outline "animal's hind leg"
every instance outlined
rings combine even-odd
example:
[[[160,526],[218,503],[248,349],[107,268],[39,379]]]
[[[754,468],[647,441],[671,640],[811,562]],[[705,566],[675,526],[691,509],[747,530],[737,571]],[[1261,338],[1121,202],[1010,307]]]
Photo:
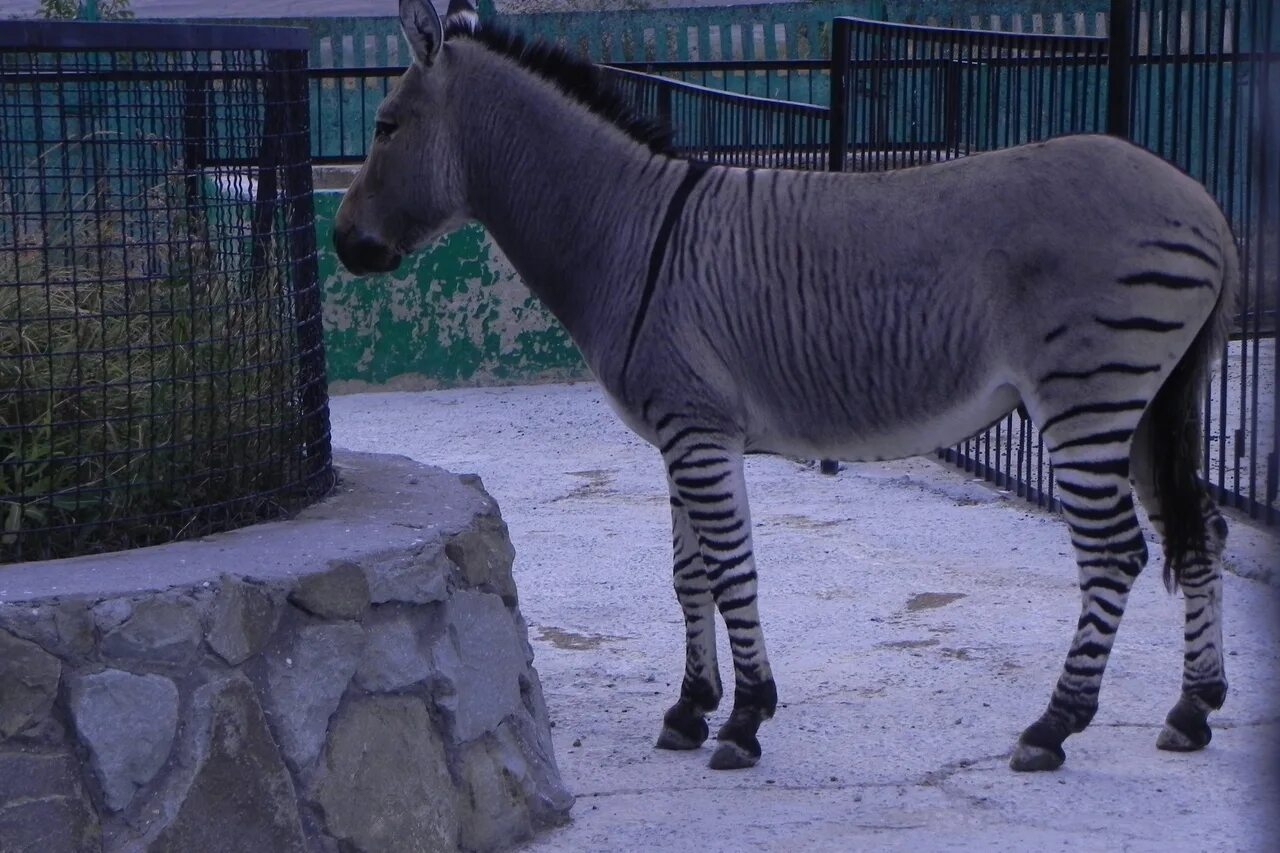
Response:
[[[709,733],[705,716],[717,708],[722,694],[716,651],[715,603],[707,578],[697,535],[692,526],[684,503],[676,493],[673,484],[671,496],[674,558],[673,581],[676,594],[685,619],[686,633],[686,663],[678,701],[666,712],[662,731],[656,743],[657,748],[679,750],[696,749],[704,743]]]
[[[1201,516],[1204,520],[1205,547],[1184,556],[1174,565],[1166,565],[1166,582],[1175,578],[1184,596],[1185,616],[1184,640],[1185,646],[1181,697],[1168,715],[1157,741],[1158,748],[1175,751],[1192,751],[1205,747],[1212,740],[1207,714],[1223,705],[1227,692],[1222,639],[1222,554],[1227,534],[1227,523],[1198,479],[1189,478],[1184,482],[1198,493]],[[1164,539],[1167,521],[1156,493],[1149,442],[1152,438],[1145,419],[1135,438],[1133,453],[1134,486],[1156,529]]]
[[[1025,771],[1057,769],[1065,759],[1062,744],[1070,734],[1081,732],[1096,713],[1103,674],[1132,584],[1147,562],[1147,548],[1138,523],[1128,479],[1130,443],[1138,412],[1116,414],[1108,404],[1069,407],[1047,418],[1042,429],[1053,462],[1057,486],[1079,566],[1079,584],[1082,595],[1081,613],[1064,667],[1045,713],[1022,733],[1009,762],[1013,770]]]

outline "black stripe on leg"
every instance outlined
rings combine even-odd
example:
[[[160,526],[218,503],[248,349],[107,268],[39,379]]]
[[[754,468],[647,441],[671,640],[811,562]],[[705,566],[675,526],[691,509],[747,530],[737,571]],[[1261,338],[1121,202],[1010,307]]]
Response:
[[[1145,317],[1109,318],[1094,316],[1095,321],[1108,328],[1119,331],[1138,331],[1164,333],[1184,328],[1185,323],[1178,321],[1163,321]]]
[[[1085,500],[1101,500],[1114,497],[1119,493],[1118,487],[1114,485],[1101,486],[1095,487],[1059,481],[1056,486],[1062,491]]]
[[[1044,375],[1038,382],[1042,385],[1054,380],[1070,379],[1083,380],[1089,379],[1095,376],[1105,374],[1140,375],[1159,371],[1163,368],[1159,365],[1134,365],[1125,363],[1109,362],[1090,370],[1078,371],[1053,371]]]
[[[1085,404],[1072,407],[1046,420],[1040,427],[1041,432],[1047,431],[1057,424],[1076,417],[1093,414],[1108,414],[1132,411],[1143,411],[1147,406],[1149,401],[1142,398],[1122,401]]]
[[[1119,279],[1120,283],[1127,286],[1154,286],[1174,290],[1184,290],[1205,288],[1212,290],[1214,285],[1209,279],[1197,277],[1182,276],[1152,271],[1134,274]]]
[[[1056,470],[1071,470],[1089,474],[1127,477],[1129,473],[1129,461],[1127,457],[1099,460],[1083,460],[1075,462],[1068,462],[1060,463],[1054,466]]]
[[[1049,453],[1053,454],[1065,449],[1076,447],[1128,442],[1133,434],[1133,429],[1118,429],[1092,434],[1065,441],[1049,449]]]

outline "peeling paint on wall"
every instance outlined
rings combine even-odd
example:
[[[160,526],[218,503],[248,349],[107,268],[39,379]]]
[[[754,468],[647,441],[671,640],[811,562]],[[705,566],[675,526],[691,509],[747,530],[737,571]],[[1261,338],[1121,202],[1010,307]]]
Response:
[[[341,192],[316,192],[315,201],[319,274],[324,296],[324,325],[329,377],[334,391],[375,386],[430,388],[527,383],[587,378],[589,374],[575,346],[557,320],[533,297],[484,229],[472,224],[452,234],[433,247],[409,257],[395,273],[357,278],[341,267],[332,245],[331,231]]]

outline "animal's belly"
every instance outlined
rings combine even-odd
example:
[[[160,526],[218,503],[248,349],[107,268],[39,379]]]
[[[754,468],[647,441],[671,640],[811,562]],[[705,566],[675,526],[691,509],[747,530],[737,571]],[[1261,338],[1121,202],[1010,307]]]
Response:
[[[1017,392],[1011,385],[999,385],[970,395],[934,411],[925,412],[896,424],[861,430],[845,428],[837,421],[824,424],[768,417],[766,428],[748,436],[748,451],[774,453],[810,458],[829,458],[847,461],[868,461],[902,458],[923,454],[962,441],[1002,418],[1021,402]]]

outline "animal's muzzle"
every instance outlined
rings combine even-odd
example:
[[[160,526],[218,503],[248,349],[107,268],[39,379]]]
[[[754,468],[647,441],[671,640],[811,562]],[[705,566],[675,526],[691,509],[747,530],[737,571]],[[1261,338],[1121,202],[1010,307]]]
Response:
[[[354,230],[342,230],[334,229],[333,242],[341,263],[351,272],[357,275],[394,271],[400,266],[402,255],[378,241]]]

